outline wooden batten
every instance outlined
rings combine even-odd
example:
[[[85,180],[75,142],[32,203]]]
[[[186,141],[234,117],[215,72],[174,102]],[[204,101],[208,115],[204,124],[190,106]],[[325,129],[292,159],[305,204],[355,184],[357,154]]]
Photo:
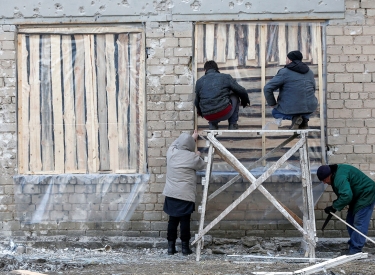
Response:
[[[41,115],[41,141],[43,145],[42,148],[42,164],[43,170],[54,170],[54,149],[52,129],[52,105],[51,82],[51,36],[49,35],[43,35],[42,37],[40,77],[41,81]]]
[[[146,145],[145,141],[146,135],[145,137],[146,128],[145,130],[146,124],[146,97],[145,76],[144,71],[145,73],[145,68],[146,58],[144,49],[146,44],[145,40],[145,36],[143,32],[138,34],[139,39],[140,43],[139,52],[139,73],[138,77],[139,81],[138,97],[138,131],[139,135],[138,166],[138,173],[147,173],[146,162]]]
[[[130,76],[130,89],[129,87],[130,95],[130,102],[129,106],[130,110],[129,115],[129,146],[130,150],[129,159],[129,169],[132,169],[136,167],[138,162],[138,144],[139,136],[137,132],[138,123],[137,119],[138,99],[139,84],[138,80],[139,70],[139,66],[137,66],[137,61],[139,61],[139,55],[138,48],[140,40],[140,37],[138,37],[138,34],[129,34],[130,48],[130,61],[129,59],[131,69]]]
[[[40,116],[40,78],[39,73],[40,69],[39,67],[40,63],[39,54],[39,46],[40,40],[39,35],[29,35],[30,49],[30,73],[29,77],[30,85],[30,116],[29,120],[30,134],[30,172],[37,172],[41,171],[42,167],[41,156],[41,152],[40,123],[41,125]]]
[[[228,43],[227,58],[227,59],[232,60],[236,59],[236,45],[235,32],[235,28],[234,24],[229,24],[229,29],[227,34],[228,40],[227,45]],[[237,60],[236,62],[238,62]]]
[[[74,66],[75,84],[75,99],[76,121],[76,128],[77,150],[77,167],[78,171],[87,171],[87,156],[86,143],[87,145],[86,136],[86,123],[85,121],[86,117],[85,112],[86,108],[85,101],[85,94],[84,71],[85,66],[84,53],[84,44],[83,35],[76,35],[74,36],[76,48],[76,53]]]
[[[114,55],[115,50],[114,45],[114,36],[111,34],[105,34],[106,48],[105,54],[106,58],[106,87],[108,107],[108,136],[106,140],[108,140],[110,152],[110,170],[118,170],[118,165],[119,161],[118,158],[118,140],[117,117],[117,110],[116,79],[116,75],[114,61],[115,56]]]
[[[285,23],[279,23],[278,28],[278,47],[279,61],[279,65],[283,66],[284,65],[286,64],[287,51],[286,36],[286,28]]]
[[[128,34],[120,34],[117,41],[118,47],[118,74],[123,76],[119,78],[118,105],[119,114],[118,121],[118,138],[119,146],[118,150],[119,164],[119,169],[126,169],[129,167],[129,163],[128,140],[128,120],[127,113],[129,106],[129,73],[128,62],[129,64],[128,55],[128,47],[129,43]]]
[[[110,108],[108,108],[107,103],[107,96],[106,85],[107,81],[106,76],[106,72],[107,66],[103,66],[106,64],[106,35],[96,35],[96,56],[97,85],[98,111],[98,119],[99,141],[99,153],[100,157],[99,164],[99,170],[110,170],[110,156],[108,136],[108,117]]]
[[[226,33],[227,25],[225,24],[217,24],[216,35],[215,40],[216,38],[216,55],[215,59],[217,63],[221,66],[221,63],[225,63],[226,61],[226,48],[227,40]]]
[[[26,47],[26,39],[25,35],[18,35],[18,66],[19,70],[18,77],[18,135],[19,148],[18,153],[19,172],[20,174],[24,173],[29,170],[29,156],[28,152],[30,136],[29,133],[29,110],[30,86],[28,81],[27,70],[27,59],[29,54]]]
[[[196,55],[195,56],[196,62],[201,63],[205,62],[204,61],[204,51],[203,53],[204,45],[204,26],[201,24],[196,24],[195,31],[195,43],[196,49],[199,49],[199,51],[196,51]]]
[[[73,79],[72,60],[72,42],[70,36],[62,36],[62,48],[63,70],[64,80],[63,78],[64,98],[64,115],[65,137],[65,154],[66,158],[65,163],[65,172],[70,173],[77,169],[76,164],[76,149],[75,120],[74,97]]]
[[[65,167],[64,160],[65,156],[64,139],[63,113],[62,98],[62,93],[61,84],[62,80],[61,75],[61,58],[60,54],[61,50],[61,37],[58,35],[51,35],[51,69],[52,77],[51,75],[52,87],[53,116],[53,120],[54,144],[55,149],[54,152],[54,162],[56,170],[65,171]]]
[[[214,56],[214,35],[215,25],[213,24],[208,24],[206,25],[205,26],[205,47],[206,59],[207,61],[212,60],[213,60]]]

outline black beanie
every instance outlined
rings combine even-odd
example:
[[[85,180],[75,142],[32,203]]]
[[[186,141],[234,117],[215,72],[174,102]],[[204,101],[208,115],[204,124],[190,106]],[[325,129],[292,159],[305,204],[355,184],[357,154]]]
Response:
[[[331,170],[329,166],[330,165],[323,165],[319,167],[317,171],[317,176],[320,181],[324,180],[326,178],[330,175],[331,175]]]
[[[302,53],[300,51],[296,50],[297,51],[292,51],[287,54],[287,57],[292,61],[297,60],[302,61],[303,57]]]

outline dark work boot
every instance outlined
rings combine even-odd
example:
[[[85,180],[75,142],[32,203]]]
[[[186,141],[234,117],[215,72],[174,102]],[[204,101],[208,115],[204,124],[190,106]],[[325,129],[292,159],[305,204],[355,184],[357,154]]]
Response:
[[[182,248],[182,253],[185,257],[186,256],[193,253],[192,252],[192,251],[189,246],[189,242],[187,241],[183,241],[181,242]]]
[[[228,130],[237,130],[238,128],[238,124],[236,123],[232,124],[229,124],[228,126]]]
[[[308,122],[309,120],[305,118],[303,118],[303,120],[299,127],[299,129],[308,129]]]
[[[175,246],[175,243],[177,242],[173,241],[168,241],[168,255],[175,255],[173,254],[177,253]]]
[[[219,126],[218,128],[218,123],[217,122],[215,123],[209,122],[209,130],[218,130]]]
[[[297,116],[293,116],[292,119],[292,123],[290,129],[294,130],[299,129],[299,127],[303,120],[302,116],[298,115]]]

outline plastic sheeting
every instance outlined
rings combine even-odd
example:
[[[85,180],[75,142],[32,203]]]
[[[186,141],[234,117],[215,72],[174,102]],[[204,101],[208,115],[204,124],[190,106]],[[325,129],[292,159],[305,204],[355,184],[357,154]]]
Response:
[[[139,204],[146,187],[149,180],[149,174],[140,174],[118,175],[114,174],[100,175],[77,175],[68,174],[64,175],[32,176],[14,176],[15,190],[16,218],[22,222],[27,224],[55,222],[91,222],[110,221],[117,222],[128,221],[131,217],[135,209]]]
[[[303,55],[303,62],[307,64],[314,73],[316,82],[316,96],[319,102],[319,106],[310,118],[309,129],[323,130],[319,132],[310,132],[308,136],[309,157],[313,182],[314,199],[316,203],[326,188],[315,177],[316,169],[325,161],[324,129],[320,129],[324,123],[324,82],[322,69],[323,65],[322,52],[323,45],[321,34],[324,26],[319,23],[302,22],[288,23],[264,23],[219,23],[197,24],[195,30],[195,52],[197,64],[197,79],[204,75],[203,65],[207,60],[215,60],[221,73],[229,74],[248,91],[251,106],[246,108],[240,107],[239,123],[239,130],[256,129],[282,130],[290,128],[291,120],[277,120],[272,117],[272,108],[267,106],[262,91],[263,86],[282,68],[286,65],[286,56],[289,51],[300,50]],[[270,193],[292,210],[301,215],[302,195],[301,174],[299,152],[297,152],[263,184],[266,189],[270,188]],[[216,137],[246,168],[288,138],[292,134],[262,135],[237,134],[224,133]],[[245,218],[246,222],[263,223],[288,222],[260,192],[256,191],[238,206],[238,211],[246,209]],[[215,198],[213,204],[208,203],[208,213],[224,210],[227,205],[248,188],[248,183],[240,181]],[[210,186],[209,194],[227,182],[233,174],[238,172],[215,154],[213,165],[213,177]],[[250,171],[258,176],[290,149],[299,140],[298,138],[291,142],[255,168]],[[208,122],[199,116],[198,121],[198,129],[204,137],[203,130],[208,129]],[[205,154],[209,151],[205,140],[201,140],[198,144],[198,148]],[[226,130],[229,124],[225,121],[219,123],[219,129]],[[277,99],[278,90],[274,94]]]

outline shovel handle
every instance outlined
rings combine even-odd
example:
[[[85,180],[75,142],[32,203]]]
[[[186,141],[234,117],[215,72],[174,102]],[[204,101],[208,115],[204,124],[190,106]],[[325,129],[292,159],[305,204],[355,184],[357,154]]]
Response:
[[[359,234],[366,238],[368,240],[375,244],[375,241],[368,237],[364,234],[359,231],[349,224],[342,219],[338,216],[335,214],[331,212],[330,214],[331,214],[341,221],[349,227],[351,228]]]

